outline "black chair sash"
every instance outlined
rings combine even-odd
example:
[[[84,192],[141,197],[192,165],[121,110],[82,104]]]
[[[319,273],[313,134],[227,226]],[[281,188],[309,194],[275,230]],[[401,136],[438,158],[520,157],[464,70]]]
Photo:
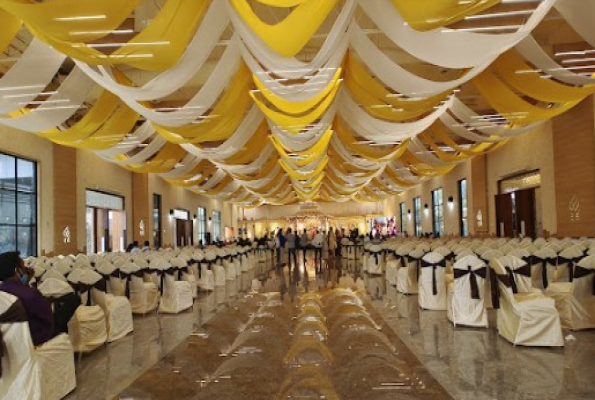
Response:
[[[160,270],[159,273],[160,279],[160,283],[159,288],[161,296],[163,296],[164,284],[166,275],[170,275],[173,276],[178,272],[176,268],[169,268],[171,269],[164,270]]]
[[[20,300],[17,299],[4,313],[0,314],[0,324],[8,324],[24,322],[28,322],[26,311]],[[1,361],[5,353],[6,345],[3,338],[2,332],[0,329],[0,379],[2,376],[2,368]]]
[[[533,256],[531,260],[531,267],[535,265],[541,265],[542,267],[542,272],[541,270],[543,288],[546,289],[549,285],[547,266],[548,263],[555,265],[556,265],[557,259],[558,258],[546,258],[542,259],[542,258],[535,256]]]
[[[487,271],[487,267],[482,267],[475,270],[472,269],[472,266],[469,265],[467,270],[455,268],[454,271],[454,278],[457,279],[464,277],[466,275],[470,275],[469,280],[470,280],[471,298],[474,299],[480,299],[479,288],[477,280],[477,275],[484,279],[486,278]]]
[[[73,287],[77,295],[82,297],[83,293],[87,293],[87,297],[86,306],[92,306],[91,297],[91,289],[95,288],[104,292],[107,292],[106,280],[103,278],[92,284],[87,284],[79,282],[75,284],[71,284]]]
[[[577,265],[574,270],[574,278],[579,279],[577,278],[582,278],[591,274],[595,274],[595,270],[593,269],[589,269],[581,267]],[[595,297],[595,275],[592,282],[592,293]]]
[[[381,253],[382,252],[369,252],[374,256],[375,260],[375,264],[378,265],[379,263],[379,258],[378,258]]]
[[[512,287],[510,276],[507,274],[498,274],[492,269],[490,276],[490,282],[492,301],[492,305],[494,309],[500,309],[500,291],[498,281],[502,282],[506,287]]]
[[[128,273],[120,272],[120,276],[122,279],[126,279],[125,292],[126,297],[130,299],[130,283],[131,277],[135,276],[138,277],[142,278],[144,276],[145,270],[140,270],[130,273]],[[156,270],[153,270],[149,269],[148,271],[152,272]]]
[[[578,257],[571,258],[567,258],[560,256],[558,256],[557,261],[557,265],[559,266],[564,264],[568,264],[569,272],[569,282],[573,282],[575,262],[576,263],[577,263],[583,258],[582,256]]]
[[[441,261],[437,263],[431,263],[427,262],[422,259],[421,262],[421,268],[425,268],[432,267],[432,289],[433,295],[437,295],[438,293],[437,284],[436,273],[436,269],[439,267],[446,268],[446,260],[444,259]]]

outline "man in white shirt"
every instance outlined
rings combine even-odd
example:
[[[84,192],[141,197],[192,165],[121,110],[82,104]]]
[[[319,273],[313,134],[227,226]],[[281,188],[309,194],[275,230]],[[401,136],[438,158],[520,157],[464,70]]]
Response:
[[[312,243],[315,248],[315,269],[317,265],[319,266],[320,270],[322,270],[322,249],[324,241],[324,235],[319,231],[321,230],[317,230],[315,235],[312,241]],[[318,264],[317,263],[317,259],[318,260]]]

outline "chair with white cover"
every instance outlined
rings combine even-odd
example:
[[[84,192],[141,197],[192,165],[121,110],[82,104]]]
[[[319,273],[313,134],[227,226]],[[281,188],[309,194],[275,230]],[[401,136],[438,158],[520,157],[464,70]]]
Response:
[[[57,270],[53,268],[51,268],[46,271],[41,277],[40,282],[42,282],[46,280],[51,278],[61,280],[65,282],[67,282],[67,280],[65,276]]]
[[[92,305],[92,300],[90,292],[93,287],[101,285],[102,279],[101,275],[89,269],[74,269],[68,277],[70,283],[80,297],[82,305],[77,308],[74,314],[68,323],[68,331],[74,350],[81,353],[90,352],[107,342],[107,324],[105,314],[102,308],[97,305]]]
[[[199,286],[201,290],[208,291],[213,291],[215,287],[215,278],[214,274],[212,270],[212,261],[207,261],[205,257],[205,253],[201,251],[194,254],[193,258],[197,260],[197,265],[198,275],[197,286]]]
[[[207,262],[211,263],[211,269],[214,274],[215,283],[215,287],[220,287],[225,286],[226,282],[226,273],[225,269],[222,264],[222,260],[218,253],[214,249],[210,249],[205,253],[205,258]]]
[[[558,255],[556,268],[552,277],[549,277],[552,282],[571,282],[572,280],[574,267],[579,263],[581,259],[585,257],[583,246],[577,245],[573,245],[562,250]]]
[[[222,248],[217,250],[217,253],[221,261],[221,263],[225,270],[225,276],[227,281],[235,280],[236,278],[235,266],[232,259],[231,252],[231,248]]]
[[[156,309],[159,303],[159,291],[157,286],[152,282],[145,282],[143,279],[144,272],[135,264],[130,262],[126,262],[120,266],[120,273],[125,282],[125,293],[129,300],[131,305],[133,314],[145,314]]]
[[[395,245],[391,251],[393,256],[388,258],[386,262],[386,280],[389,285],[396,287],[397,283],[398,275],[398,270],[401,266],[402,259],[396,252],[397,250]]]
[[[494,298],[494,307],[498,309],[497,314],[497,327],[500,336],[515,345],[532,346],[564,346],[564,341],[558,313],[553,299],[535,292],[513,294],[509,276],[504,267],[497,259],[492,259],[489,266],[493,269],[492,279]]]
[[[180,256],[179,256],[171,260],[171,266],[175,269],[178,278],[177,280],[188,282],[190,285],[193,299],[197,297],[197,288],[196,279],[188,264],[190,263]]]
[[[510,279],[510,282],[513,293],[521,293],[542,292],[538,289],[533,289],[530,265],[521,259],[512,255],[507,255],[497,258],[500,263],[505,269]]]
[[[125,293],[125,286],[120,277],[120,272],[110,261],[106,260],[102,260],[97,263],[95,270],[98,273],[103,277],[106,283],[107,293],[117,296],[123,296]]]
[[[365,271],[373,275],[382,275],[384,272],[384,264],[385,264],[383,251],[380,245],[371,245],[369,249],[369,254],[367,260],[367,267]]]
[[[447,296],[445,276],[446,270],[446,259],[439,253],[435,252],[431,252],[424,255],[421,261],[421,271],[419,279],[419,295],[418,299],[420,308],[428,310],[447,310]]]
[[[424,251],[420,249],[415,249],[405,256],[401,256],[402,264],[397,273],[397,288],[398,292],[406,294],[418,294],[418,280],[419,264],[424,254]]]
[[[91,288],[91,293],[94,303],[102,308],[106,317],[107,339],[109,343],[124,337],[133,331],[133,326],[132,307],[130,302],[127,297],[114,295],[106,292],[103,287],[95,286]]]
[[[544,246],[534,252],[531,258],[531,273],[534,287],[541,289],[547,289],[550,279],[553,279],[557,264],[558,255],[553,249]]]
[[[39,371],[41,392],[41,399],[46,400],[58,400],[63,398],[76,388],[76,379],[74,359],[74,350],[68,334],[60,334],[35,349]]]
[[[193,306],[193,300],[191,284],[186,281],[180,281],[176,280],[176,270],[170,263],[165,260],[159,261],[157,266],[160,270],[160,280],[161,300],[159,304],[159,312],[177,314]]]
[[[574,266],[572,282],[551,282],[544,294],[554,299],[558,310],[563,328],[567,328],[573,330],[577,330],[595,328],[595,256],[587,256],[580,261]]]
[[[13,295],[0,291],[0,344],[4,350],[0,354],[0,399],[7,400],[41,400],[40,374],[36,360],[35,350],[32,341],[26,312],[20,301]]]
[[[447,304],[447,317],[455,326],[458,325],[484,327],[488,326],[488,317],[486,308],[484,284],[487,274],[487,266],[483,261],[474,255],[469,255],[457,261],[454,265],[454,282],[449,283],[448,287]]]

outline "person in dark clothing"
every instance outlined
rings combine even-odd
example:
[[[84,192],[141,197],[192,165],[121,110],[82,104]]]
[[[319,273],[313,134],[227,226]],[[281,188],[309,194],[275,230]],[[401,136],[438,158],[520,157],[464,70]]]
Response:
[[[19,252],[14,251],[0,254],[0,286],[0,290],[11,294],[17,297],[23,305],[26,311],[32,339],[35,346],[39,346],[52,338],[54,331],[53,321],[54,319],[51,307],[38,290],[29,286],[29,281],[33,275],[32,271],[26,268]]]

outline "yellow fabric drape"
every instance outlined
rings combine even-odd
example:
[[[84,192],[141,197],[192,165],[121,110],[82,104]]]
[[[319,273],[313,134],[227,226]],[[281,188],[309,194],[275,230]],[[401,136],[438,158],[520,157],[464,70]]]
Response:
[[[125,64],[145,70],[160,71],[171,67],[177,62],[184,52],[207,8],[208,1],[204,0],[197,1],[175,0],[168,0],[162,9],[144,30],[129,41],[120,46],[108,47],[116,50],[107,55],[93,47],[82,42],[74,43],[68,40],[61,40],[51,36],[41,29],[31,28],[34,35],[70,57],[92,64],[112,65]]]
[[[246,113],[251,104],[249,93],[251,82],[251,77],[248,69],[243,63],[236,76],[225,93],[209,114],[212,118],[204,119],[200,123],[190,124],[179,127],[164,127],[156,124],[152,124],[158,132],[167,140],[173,143],[179,144],[184,143],[195,143],[214,141],[220,141],[229,139],[243,120]]]
[[[425,31],[452,24],[463,19],[467,16],[481,12],[499,3],[501,0],[468,0],[464,1],[458,0],[391,0],[405,21],[413,28],[421,31]]]
[[[438,167],[432,166],[427,165],[422,162],[408,149],[399,159],[406,166],[407,166],[412,174],[423,177],[432,177],[444,175],[453,169],[455,165],[443,166]]]
[[[226,159],[219,161],[223,164],[230,165],[237,165],[248,164],[255,160],[268,144],[267,138],[269,134],[269,128],[265,120],[252,135],[244,147],[234,154]]]
[[[322,23],[328,16],[339,0],[307,0],[296,6],[284,20],[272,25],[267,24],[258,17],[251,8],[247,0],[229,0],[241,18],[254,33],[259,37],[272,49],[281,55],[287,57],[293,57],[303,48],[316,32]]]
[[[399,157],[407,146],[409,139],[407,139],[398,145],[376,146],[372,146],[364,144],[359,144],[354,134],[349,127],[345,124],[341,118],[337,118],[335,121],[335,126],[336,134],[346,148],[352,153],[374,162],[384,162]]]
[[[283,8],[293,7],[302,4],[309,0],[255,0],[259,3],[271,6],[278,7],[285,7]]]
[[[122,165],[122,167],[137,173],[163,173],[171,171],[177,163],[181,161],[187,154],[184,149],[176,145],[167,142],[164,146],[151,160],[139,165]]]
[[[107,35],[122,24],[131,14],[141,0],[56,0],[40,3],[24,0],[0,0],[0,7],[24,21],[28,26],[34,30],[42,31],[46,35],[60,40],[74,42],[84,42],[96,40]]]
[[[328,162],[328,157],[325,157],[320,163],[314,170],[308,171],[296,171],[283,160],[282,159],[278,160],[278,161],[281,166],[290,177],[294,179],[301,180],[308,180],[318,176],[325,168]]]
[[[303,101],[295,101],[287,100],[275,94],[266,88],[266,86],[260,81],[256,75],[253,75],[253,79],[255,83],[256,87],[267,101],[275,106],[279,110],[284,113],[293,115],[302,114],[313,108],[325,98],[332,93],[333,97],[336,95],[340,81],[342,68],[338,68],[333,77],[332,81],[319,93],[310,99]]]
[[[40,132],[38,135],[54,141],[59,140],[67,145],[74,142],[87,138],[96,132],[112,115],[115,111],[122,103],[116,95],[104,90],[96,102],[86,114],[75,125],[64,131],[58,129],[54,129],[44,132]]]
[[[289,132],[296,134],[320,118],[328,109],[334,100],[340,86],[338,81],[329,94],[318,105],[308,112],[301,115],[291,115],[270,109],[266,104],[251,92],[250,95],[263,113],[277,125]]]
[[[410,99],[398,97],[388,90],[384,86],[381,82],[371,76],[362,63],[349,53],[346,64],[345,73],[345,84],[358,104],[360,104],[366,109],[367,113],[377,118],[383,119],[388,121],[397,122],[409,120],[417,118],[434,111],[434,107],[438,105],[448,97],[449,92],[445,92],[437,95],[421,99]]]
[[[556,107],[548,108],[543,108],[533,105],[522,98],[518,95],[495,75],[491,66],[471,81],[479,92],[494,109],[514,125],[527,125],[552,118],[570,109],[580,102],[580,100],[562,103]]]
[[[515,50],[510,50],[499,57],[490,68],[506,82],[519,91],[535,99],[546,102],[553,102],[558,103],[579,101],[592,94],[595,93],[595,85],[591,85],[583,87],[576,87],[570,86],[548,79],[542,79],[538,73],[517,73],[517,71],[529,71],[534,70],[520,56]]]
[[[330,127],[313,146],[306,150],[302,151],[292,151],[284,146],[282,142],[273,135],[269,136],[271,141],[279,154],[283,159],[292,161],[296,165],[300,167],[304,167],[319,159],[322,155],[326,153],[328,145],[332,136],[333,132]],[[291,157],[288,153],[288,151],[294,153],[300,157],[296,159]]]
[[[17,34],[20,29],[22,25],[22,21],[0,8],[0,27],[3,27],[0,31],[0,53],[4,53],[10,44]]]
[[[267,177],[272,169],[274,168],[276,163],[277,163],[278,159],[277,157],[270,157],[270,159],[264,164],[259,172],[253,175],[248,175],[240,173],[232,173],[233,176],[242,181],[250,181],[263,179]]]

